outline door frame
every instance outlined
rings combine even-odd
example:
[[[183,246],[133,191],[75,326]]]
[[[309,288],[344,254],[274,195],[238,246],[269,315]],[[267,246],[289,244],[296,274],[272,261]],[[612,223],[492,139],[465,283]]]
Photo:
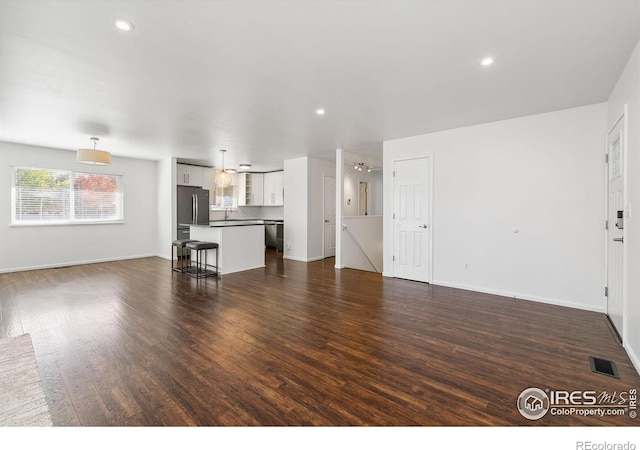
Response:
[[[337,182],[337,176],[323,174],[322,179],[322,202],[323,206],[322,221],[322,258],[325,259],[331,257],[335,257],[338,250],[337,245],[337,234],[334,238],[334,255],[327,256],[326,254],[327,246],[326,248],[325,235],[326,237],[325,228],[326,226],[324,221],[326,214],[326,190],[325,190],[327,179],[334,178],[334,193],[336,192]],[[337,216],[337,205],[333,212],[335,218],[334,229],[336,224],[339,220]],[[334,200],[335,203],[335,197]]]
[[[427,284],[433,284],[433,241],[434,219],[434,192],[433,188],[434,184],[434,163],[433,152],[429,152],[419,156],[393,159],[392,164],[392,209],[391,214],[394,214],[396,207],[395,201],[396,197],[395,186],[395,166],[397,162],[407,161],[419,159],[429,159],[429,165],[428,173],[429,179],[428,183],[429,189],[429,204],[428,208],[429,220],[429,227],[427,230],[428,248],[427,261],[428,259]],[[392,250],[395,250],[395,232],[396,234],[395,220],[392,218]],[[397,277],[395,270],[395,262],[392,262],[392,277]]]
[[[628,106],[625,102],[622,112],[618,114],[611,127],[608,128],[605,138],[605,155],[609,155],[609,136],[622,120],[623,121],[622,146],[621,150],[623,163],[622,165],[623,187],[623,203],[625,214],[625,222],[628,223],[628,182],[628,157],[627,153],[628,119]],[[628,326],[627,301],[627,275],[628,259],[627,245],[623,245],[622,268],[622,333],[621,337],[623,348],[627,340]],[[609,229],[614,225],[608,222],[608,227],[605,227],[604,234],[605,261],[604,268],[604,274],[605,286],[608,287],[609,267],[609,253],[608,249]],[[609,220],[609,160],[607,159],[604,165],[605,179],[605,201],[604,207],[605,221]],[[603,308],[608,320],[611,320],[608,313],[609,307],[609,298],[605,295],[603,298],[604,303]],[[624,233],[625,237],[629,233]]]

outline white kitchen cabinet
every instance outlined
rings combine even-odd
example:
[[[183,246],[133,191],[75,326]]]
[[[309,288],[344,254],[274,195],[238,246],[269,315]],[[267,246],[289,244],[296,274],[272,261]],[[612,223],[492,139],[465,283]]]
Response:
[[[209,204],[215,204],[215,169],[208,167],[203,167],[203,173],[202,188],[209,191]]]
[[[266,206],[283,206],[284,202],[284,171],[277,171],[275,172],[269,172],[264,174],[264,200],[263,204]]]
[[[179,185],[202,187],[203,185],[203,168],[204,167],[178,163],[177,166],[177,175],[176,184]]]
[[[260,173],[241,173],[239,176],[238,206],[262,206],[264,203],[264,174]]]

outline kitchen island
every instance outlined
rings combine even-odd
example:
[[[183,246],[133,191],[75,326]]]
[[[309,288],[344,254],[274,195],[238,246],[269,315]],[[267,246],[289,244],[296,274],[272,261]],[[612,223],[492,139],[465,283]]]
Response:
[[[263,220],[231,220],[229,221],[213,221],[208,225],[190,225],[190,238],[195,240],[213,242],[218,243],[219,272],[221,275],[258,268],[265,267],[265,233]],[[215,264],[215,250],[207,250],[207,259],[209,264]]]

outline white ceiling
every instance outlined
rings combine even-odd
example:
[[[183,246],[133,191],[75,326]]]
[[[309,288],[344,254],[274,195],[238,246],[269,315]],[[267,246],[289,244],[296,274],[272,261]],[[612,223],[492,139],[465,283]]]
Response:
[[[606,101],[640,35],[640,0],[483,0],[361,1],[198,1],[0,0],[0,140],[67,149],[90,146],[89,136],[99,136],[100,147],[117,155],[156,159],[169,156],[220,163],[219,148],[228,149],[225,160],[227,168],[248,161],[259,171],[282,168],[282,160],[307,155],[332,155],[336,147],[379,161],[384,140]],[[112,24],[113,17],[126,18],[136,26],[133,33],[120,32]],[[480,60],[489,54],[496,59],[491,67],[480,66]],[[324,118],[314,114],[318,106],[327,109]]]

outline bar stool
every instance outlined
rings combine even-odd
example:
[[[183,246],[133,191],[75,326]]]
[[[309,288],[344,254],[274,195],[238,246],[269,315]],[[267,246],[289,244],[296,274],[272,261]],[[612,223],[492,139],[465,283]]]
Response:
[[[218,244],[213,242],[202,241],[186,242],[186,249],[190,251],[196,251],[196,261],[195,268],[193,267],[187,271],[188,275],[199,279],[200,278],[215,276],[220,278],[220,271],[218,265],[219,264],[218,259]],[[207,270],[207,250],[216,250],[216,260],[215,271]],[[202,252],[204,252],[204,264],[202,264],[203,261]]]
[[[187,268],[185,264],[185,260],[187,259],[186,246],[188,243],[197,242],[199,241],[188,239],[181,239],[172,241],[171,253],[172,257],[171,260],[172,270],[183,273],[187,272]],[[176,250],[177,261],[178,259],[180,263],[179,266],[174,264],[174,260],[173,258],[174,252],[174,248],[178,249],[180,250]]]

